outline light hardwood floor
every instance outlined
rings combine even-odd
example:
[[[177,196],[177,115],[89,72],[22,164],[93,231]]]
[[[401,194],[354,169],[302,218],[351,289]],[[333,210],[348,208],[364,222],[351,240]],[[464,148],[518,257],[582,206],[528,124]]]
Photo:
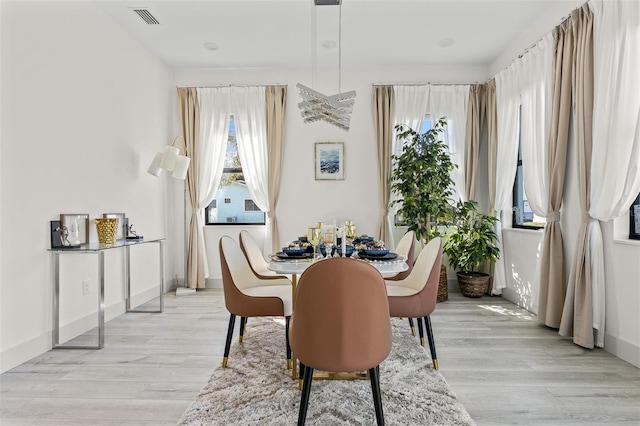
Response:
[[[228,319],[221,290],[204,290],[195,295],[176,297],[173,293],[166,294],[164,314],[124,314],[106,323],[105,349],[100,350],[52,350],[0,375],[0,425],[174,425],[221,361]],[[600,349],[584,350],[558,335],[555,331],[537,325],[532,315],[499,297],[465,298],[458,293],[451,293],[448,301],[439,304],[432,317],[440,370],[478,425],[579,425],[640,424],[640,370]],[[82,335],[79,341],[90,338]]]

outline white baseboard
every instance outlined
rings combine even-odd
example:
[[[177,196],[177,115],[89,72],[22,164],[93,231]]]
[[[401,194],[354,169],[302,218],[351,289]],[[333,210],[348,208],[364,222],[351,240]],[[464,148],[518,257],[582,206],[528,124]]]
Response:
[[[613,336],[605,332],[605,341],[604,350],[621,359],[639,368],[640,368],[640,347],[636,346],[631,343]]]

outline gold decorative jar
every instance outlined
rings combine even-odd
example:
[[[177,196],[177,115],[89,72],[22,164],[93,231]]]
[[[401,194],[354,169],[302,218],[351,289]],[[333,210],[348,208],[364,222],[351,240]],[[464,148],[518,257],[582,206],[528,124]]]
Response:
[[[111,245],[115,244],[116,240],[119,218],[97,218],[94,219],[96,226],[98,236],[98,240],[100,244],[107,244]]]

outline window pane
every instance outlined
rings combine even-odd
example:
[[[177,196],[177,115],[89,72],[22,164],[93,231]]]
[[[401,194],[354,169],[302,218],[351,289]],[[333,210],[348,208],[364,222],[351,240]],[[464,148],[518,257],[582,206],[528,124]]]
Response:
[[[205,210],[206,224],[265,224],[265,215],[255,204],[250,195],[245,182],[239,157],[234,121],[232,116],[231,118],[228,141],[223,172],[220,184],[214,199]]]

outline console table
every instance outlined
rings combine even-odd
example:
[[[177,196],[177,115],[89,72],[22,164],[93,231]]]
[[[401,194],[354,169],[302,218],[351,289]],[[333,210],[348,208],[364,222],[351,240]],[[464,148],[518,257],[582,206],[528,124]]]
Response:
[[[104,253],[109,250],[124,248],[126,253],[125,260],[126,311],[127,312],[163,313],[164,253],[163,243],[165,238],[139,241],[133,240],[126,240],[118,241],[112,245],[94,243],[71,248],[60,247],[48,249],[53,255],[53,268],[54,284],[53,307],[54,320],[53,335],[53,348],[76,349],[100,349],[104,347],[104,274]],[[99,293],[98,298],[98,342],[96,346],[84,345],[61,345],[59,341],[60,326],[59,322],[60,306],[59,302],[60,292],[60,254],[96,254],[98,258]],[[159,310],[147,310],[131,309],[130,257],[130,247],[150,243],[157,244],[159,249],[159,271],[160,275],[159,290]]]

